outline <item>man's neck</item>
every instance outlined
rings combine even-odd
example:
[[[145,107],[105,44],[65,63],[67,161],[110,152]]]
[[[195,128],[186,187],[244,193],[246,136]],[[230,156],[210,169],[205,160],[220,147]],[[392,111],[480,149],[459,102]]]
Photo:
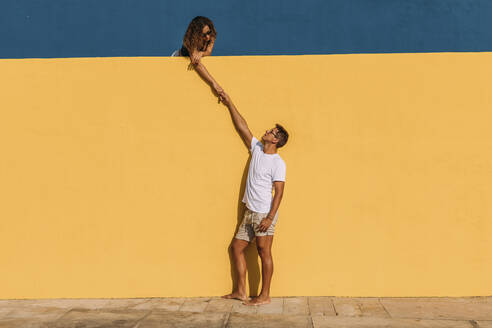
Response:
[[[276,154],[277,152],[277,147],[273,144],[269,143],[265,143],[264,146],[263,152],[266,154]]]

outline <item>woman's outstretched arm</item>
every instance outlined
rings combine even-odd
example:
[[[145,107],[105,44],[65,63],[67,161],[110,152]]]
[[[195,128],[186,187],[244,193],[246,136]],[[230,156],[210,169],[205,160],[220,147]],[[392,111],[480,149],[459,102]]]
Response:
[[[211,75],[201,61],[198,61],[197,64],[193,64],[193,66],[197,72],[202,78],[205,82],[211,86],[218,96],[220,94],[224,91]]]

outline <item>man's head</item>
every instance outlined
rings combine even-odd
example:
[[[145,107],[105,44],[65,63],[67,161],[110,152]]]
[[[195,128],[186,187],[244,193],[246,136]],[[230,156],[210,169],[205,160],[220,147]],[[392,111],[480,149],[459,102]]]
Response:
[[[275,128],[266,131],[264,135],[262,136],[262,140],[265,142],[275,144],[277,148],[279,148],[283,146],[287,143],[289,135],[285,128],[280,125],[281,124],[276,124]]]

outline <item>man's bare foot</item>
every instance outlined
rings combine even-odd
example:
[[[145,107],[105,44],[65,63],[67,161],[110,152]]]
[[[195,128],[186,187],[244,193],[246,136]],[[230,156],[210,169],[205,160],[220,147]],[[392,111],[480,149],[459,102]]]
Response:
[[[270,297],[265,298],[261,297],[255,297],[248,301],[244,301],[243,304],[245,305],[252,306],[256,306],[260,305],[269,304],[271,301]]]
[[[247,294],[241,294],[238,292],[233,292],[233,293],[222,296],[222,298],[227,299],[237,299],[243,301],[247,301],[248,299],[246,295]]]

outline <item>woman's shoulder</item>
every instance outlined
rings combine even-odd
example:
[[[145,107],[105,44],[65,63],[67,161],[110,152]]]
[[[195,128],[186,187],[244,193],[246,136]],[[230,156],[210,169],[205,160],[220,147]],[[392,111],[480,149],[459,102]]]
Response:
[[[187,57],[189,56],[188,49],[187,51],[186,47],[182,46],[182,47],[174,51],[171,56],[175,57],[180,56]]]

